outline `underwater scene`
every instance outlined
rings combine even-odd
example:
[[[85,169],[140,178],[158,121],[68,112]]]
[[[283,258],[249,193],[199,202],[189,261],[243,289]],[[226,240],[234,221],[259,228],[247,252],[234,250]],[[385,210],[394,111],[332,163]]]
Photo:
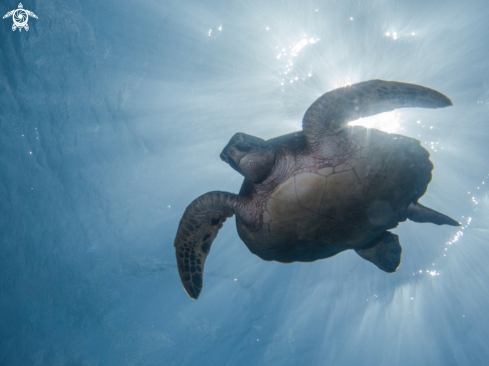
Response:
[[[313,365],[440,366],[489,364],[489,136],[489,8],[485,1],[437,0],[174,1],[2,0],[0,34],[0,365],[101,365],[219,365]]]

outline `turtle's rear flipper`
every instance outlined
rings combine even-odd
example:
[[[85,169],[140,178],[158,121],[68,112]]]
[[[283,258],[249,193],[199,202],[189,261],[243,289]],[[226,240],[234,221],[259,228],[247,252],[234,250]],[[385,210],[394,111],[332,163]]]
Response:
[[[374,246],[367,249],[359,249],[355,250],[362,258],[373,263],[380,269],[386,272],[391,273],[395,272],[400,265],[402,249],[400,245],[398,236],[387,231],[378,238],[377,242]]]
[[[209,252],[212,243],[217,236],[218,232],[226,218],[233,216],[237,209],[238,196],[230,193],[216,191],[207,193],[199,197],[188,206],[180,222],[174,243],[179,274],[184,288],[189,296],[193,299],[197,299],[202,289],[203,283],[203,275],[204,263]]]
[[[424,223],[428,222],[440,225],[461,226],[460,223],[447,216],[429,208],[425,207],[418,203],[411,203],[408,207],[406,212],[408,219],[415,222]]]

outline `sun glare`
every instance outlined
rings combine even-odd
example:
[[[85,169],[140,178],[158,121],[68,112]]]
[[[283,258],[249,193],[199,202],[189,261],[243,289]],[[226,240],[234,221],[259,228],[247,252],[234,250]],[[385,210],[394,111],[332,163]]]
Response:
[[[394,133],[398,132],[402,129],[401,124],[402,124],[401,113],[396,111],[387,112],[364,118],[359,119],[355,121],[349,123],[350,126],[363,126],[367,128],[373,128],[389,133]]]
[[[307,77],[311,77],[311,72],[308,72],[306,77],[303,71],[296,71],[294,65],[293,59],[298,57],[298,55],[306,46],[314,44],[321,40],[318,38],[308,37],[305,33],[300,41],[286,45],[282,44],[276,47],[277,52],[276,57],[280,64],[280,69],[279,76],[281,76],[280,85],[291,84],[298,81],[305,81]],[[282,91],[286,91],[283,88]]]

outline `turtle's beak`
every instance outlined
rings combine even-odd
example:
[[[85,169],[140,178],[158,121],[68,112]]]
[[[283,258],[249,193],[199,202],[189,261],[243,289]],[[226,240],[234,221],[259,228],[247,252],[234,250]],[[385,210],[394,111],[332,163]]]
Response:
[[[259,182],[268,176],[275,161],[275,150],[271,148],[265,140],[242,133],[236,133],[230,140],[220,154],[221,159],[227,163],[235,170],[246,178],[254,182]]]
[[[248,149],[246,149],[246,147],[241,146],[237,144],[234,145],[228,146],[224,149],[220,155],[221,159],[229,164],[231,167],[239,172],[240,171],[239,166],[239,164],[241,160],[244,156],[248,154],[248,151],[243,151]]]

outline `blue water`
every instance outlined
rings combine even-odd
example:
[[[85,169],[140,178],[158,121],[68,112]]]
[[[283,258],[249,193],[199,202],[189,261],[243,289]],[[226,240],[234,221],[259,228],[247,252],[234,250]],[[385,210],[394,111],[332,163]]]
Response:
[[[29,31],[12,31],[12,18],[3,19],[0,28],[0,365],[485,365],[489,357],[489,266],[489,147],[489,47],[489,9],[485,1],[363,1],[160,1],[26,0],[22,5],[39,17],[28,19]],[[402,265],[395,274],[386,274],[351,251],[326,260],[288,265],[263,261],[249,252],[238,236],[232,218],[220,232],[207,259],[203,291],[198,301],[191,301],[182,288],[174,259],[173,238],[185,207],[199,195],[214,189],[238,193],[242,178],[219,159],[219,153],[236,131],[268,139],[300,129],[303,112],[321,94],[336,87],[375,78],[411,82],[437,89],[451,98],[455,106],[441,110],[408,109],[382,118],[400,124],[397,132],[419,139],[431,153],[435,168],[429,190],[420,202],[463,222],[463,229],[407,222],[395,229],[403,247]],[[0,15],[17,8],[17,1],[2,0]]]

